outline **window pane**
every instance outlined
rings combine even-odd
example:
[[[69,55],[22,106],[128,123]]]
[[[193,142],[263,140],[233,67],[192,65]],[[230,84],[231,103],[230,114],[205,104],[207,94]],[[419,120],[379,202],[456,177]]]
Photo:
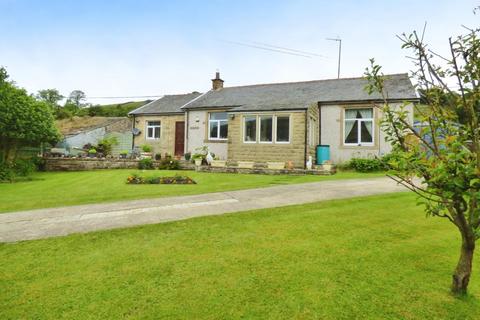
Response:
[[[209,138],[218,138],[218,122],[216,121],[210,121],[209,124]]]
[[[362,121],[361,124],[361,142],[364,143],[372,143],[373,141],[372,129],[373,127],[372,121]]]
[[[244,117],[245,124],[244,133],[244,141],[250,142],[252,141],[256,141],[256,117],[254,116]]]
[[[152,138],[153,136],[153,128],[149,127],[148,129],[147,127],[147,136],[148,138]]]
[[[261,116],[260,119],[260,141],[265,142],[271,142],[272,140],[272,133],[273,125],[272,116]]]
[[[210,119],[213,120],[227,120],[227,116],[228,116],[226,112],[212,112],[214,113],[210,113]]]
[[[148,126],[158,126],[160,125],[160,121],[148,121]]]
[[[227,139],[228,135],[228,122],[226,121],[220,121],[220,138],[223,139]]]
[[[373,118],[373,108],[364,108],[362,109],[356,108],[352,109],[346,109],[345,112],[345,119],[368,119]]]
[[[364,109],[357,109],[357,118],[368,119],[374,118],[373,117],[373,109],[371,108],[368,108]]]
[[[160,138],[160,127],[155,127],[154,130],[154,138]]]
[[[277,117],[277,132],[276,141],[279,142],[289,142],[289,117],[287,116],[283,116],[281,117]]]
[[[357,114],[357,109],[346,109],[345,112],[345,119],[355,119]]]
[[[358,144],[358,121],[354,120],[345,120],[345,134],[344,132],[345,139],[345,143],[351,143]]]

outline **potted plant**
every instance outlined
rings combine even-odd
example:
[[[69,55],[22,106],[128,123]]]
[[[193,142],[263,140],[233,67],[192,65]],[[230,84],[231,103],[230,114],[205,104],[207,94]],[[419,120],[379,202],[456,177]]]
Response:
[[[90,148],[88,151],[88,155],[91,159],[92,158],[96,157],[97,153],[97,150],[94,148]]]
[[[184,157],[186,161],[190,161],[191,157],[191,153],[189,152],[188,152],[184,154]]]
[[[197,154],[192,155],[191,158],[194,162],[196,166],[201,166],[204,159],[204,155],[200,154],[197,153]]]
[[[128,150],[122,150],[119,155],[120,155],[120,158],[125,159],[126,159],[128,154]]]
[[[150,160],[152,157],[152,147],[149,145],[142,145],[142,152],[140,154],[140,158],[143,159],[149,158]]]
[[[294,169],[294,165],[293,161],[288,161],[286,167],[288,170],[292,170]]]

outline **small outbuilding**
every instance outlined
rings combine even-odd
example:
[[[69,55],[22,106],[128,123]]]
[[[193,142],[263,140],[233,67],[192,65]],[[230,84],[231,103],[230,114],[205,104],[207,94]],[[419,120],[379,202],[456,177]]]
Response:
[[[64,119],[57,121],[57,126],[63,136],[63,140],[56,145],[56,150],[64,150],[65,155],[76,155],[82,152],[82,148],[87,144],[96,145],[101,139],[112,137],[116,137],[118,144],[114,145],[112,149],[112,155],[117,156],[124,150],[131,152],[132,148],[132,123],[130,119],[126,117],[74,117],[70,119]]]

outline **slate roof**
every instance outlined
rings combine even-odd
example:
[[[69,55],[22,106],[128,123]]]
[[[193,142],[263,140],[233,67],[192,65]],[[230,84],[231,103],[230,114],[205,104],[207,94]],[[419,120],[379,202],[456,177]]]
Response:
[[[198,92],[193,92],[188,94],[168,95],[163,96],[163,97],[146,104],[141,107],[131,111],[128,115],[137,115],[160,114],[185,113],[181,108],[182,106],[196,98],[202,94]]]
[[[363,89],[368,82],[363,78],[344,78],[342,79],[334,79],[284,83],[264,84],[232,87],[228,87],[215,91],[209,91],[197,99],[185,105],[182,109],[209,108],[220,108],[230,107],[229,111],[260,111],[305,109],[313,103],[319,102],[325,104],[380,100],[381,96],[377,94],[370,95]],[[388,92],[390,100],[418,100],[416,93],[408,75],[405,73],[386,75],[385,86]]]

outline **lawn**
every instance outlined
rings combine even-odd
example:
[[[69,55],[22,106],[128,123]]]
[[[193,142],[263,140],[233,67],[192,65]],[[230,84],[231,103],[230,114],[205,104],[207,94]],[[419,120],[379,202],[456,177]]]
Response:
[[[51,172],[35,174],[32,181],[13,183],[0,183],[0,212],[12,211],[93,203],[157,197],[186,195],[261,187],[284,184],[320,181],[325,180],[370,177],[377,177],[383,175],[382,173],[363,174],[352,172],[344,172],[329,176],[317,176],[307,175],[301,176],[279,175],[267,175],[212,173],[202,173],[191,171],[182,171],[177,173],[188,175],[199,183],[195,185],[126,185],[126,178],[132,173],[136,172],[146,176],[157,175],[173,176],[178,172],[171,171],[148,171],[143,173],[137,170],[99,170],[97,171],[69,172]]]
[[[461,299],[449,295],[450,276],[458,255],[459,236],[447,221],[437,218],[425,218],[422,208],[415,205],[415,197],[407,192],[380,196],[330,201],[314,204],[260,210],[239,214],[205,217],[169,223],[11,244],[0,245],[0,319],[28,318],[33,319],[138,319],[354,319],[477,319],[480,312],[480,258],[477,253],[469,295]]]

